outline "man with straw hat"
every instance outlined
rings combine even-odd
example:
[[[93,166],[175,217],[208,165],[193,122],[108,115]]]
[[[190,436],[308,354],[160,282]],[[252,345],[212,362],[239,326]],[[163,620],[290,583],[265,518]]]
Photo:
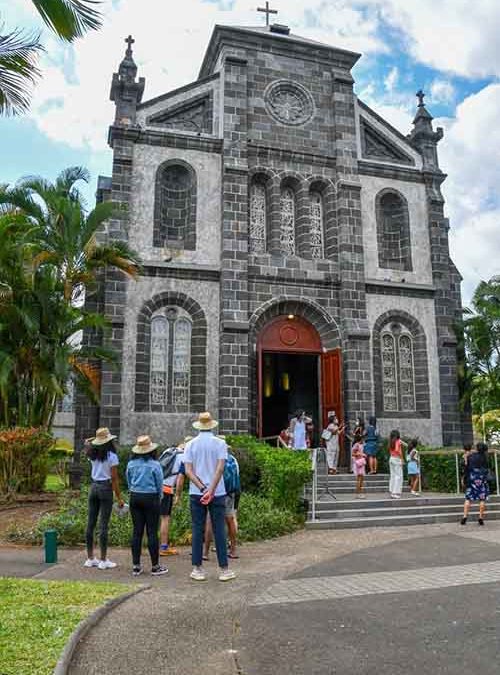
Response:
[[[234,572],[229,569],[225,531],[225,503],[226,491],[223,479],[224,468],[228,453],[225,441],[215,436],[214,431],[218,425],[209,412],[203,412],[192,426],[199,432],[198,436],[186,445],[184,456],[185,470],[190,482],[190,501],[192,521],[192,559],[193,569],[190,576],[193,580],[203,581],[207,578],[202,566],[203,542],[207,512],[210,514],[215,541],[218,563],[220,568],[219,581],[229,581],[235,577]]]

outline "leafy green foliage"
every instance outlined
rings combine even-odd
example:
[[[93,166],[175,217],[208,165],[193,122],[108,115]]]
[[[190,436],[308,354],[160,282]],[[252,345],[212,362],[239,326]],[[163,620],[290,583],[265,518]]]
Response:
[[[13,187],[0,186],[0,336],[0,426],[39,426],[50,430],[58,401],[64,395],[70,378],[95,402],[99,391],[99,360],[114,361],[113,353],[106,348],[82,346],[75,338],[79,331],[93,331],[97,333],[107,330],[108,324],[102,315],[86,311],[82,305],[84,292],[87,297],[96,291],[98,277],[103,269],[111,267],[133,277],[137,275],[139,263],[137,255],[121,242],[111,245],[97,244],[96,234],[103,224],[117,210],[113,203],[100,204],[88,214],[76,185],[79,180],[89,181],[88,171],[80,167],[72,167],[61,172],[54,184],[40,177],[27,177]]]
[[[75,546],[84,544],[88,510],[86,490],[78,498],[66,495],[61,499],[60,507],[57,512],[44,515],[32,529],[12,528],[7,535],[12,542],[39,545],[43,540],[43,534],[46,529],[56,529],[58,533],[58,540],[61,545]],[[291,532],[298,528],[302,522],[300,517],[287,509],[276,507],[270,499],[251,494],[242,494],[239,509],[239,541],[250,541],[275,537]],[[178,545],[188,545],[191,541],[191,521],[189,505],[189,496],[185,493],[179,505],[174,509],[171,521],[170,532],[171,542]],[[109,538],[110,545],[125,547],[130,545],[132,530],[131,517],[120,518],[113,514],[110,521]]]
[[[279,448],[274,448],[250,436],[233,436],[226,439],[237,456],[243,459],[242,473],[247,481],[251,490],[255,489],[257,480],[260,494],[270,499],[276,507],[296,511],[305,484],[311,480],[311,462],[308,452],[295,451]]]
[[[32,0],[33,4],[43,20],[50,29],[60,38],[68,42],[72,42],[76,38],[80,37],[89,30],[97,30],[101,25],[100,16],[96,6],[100,3],[95,0]]]
[[[0,115],[15,115],[27,112],[29,105],[29,93],[31,86],[39,76],[39,71],[36,65],[38,53],[42,50],[38,34],[27,33],[20,29],[16,29],[4,35],[0,35]]]
[[[1,671],[2,675],[48,675],[53,672],[57,661],[69,637],[80,621],[96,608],[112,597],[123,594],[132,588],[123,584],[26,580],[6,578],[1,578],[0,583],[0,639]]]
[[[50,461],[50,450],[54,444],[54,440],[51,435],[42,430],[34,428],[13,428],[0,431],[0,493],[7,498],[15,493],[25,493],[42,491],[47,477]]]

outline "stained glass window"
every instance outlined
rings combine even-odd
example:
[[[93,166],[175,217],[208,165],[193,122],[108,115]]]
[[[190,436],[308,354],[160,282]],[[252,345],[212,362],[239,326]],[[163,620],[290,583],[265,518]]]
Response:
[[[267,213],[266,196],[266,189],[264,184],[260,183],[253,183],[251,187],[250,202],[250,248],[251,252],[260,253],[265,252],[266,248],[266,217]]]
[[[382,375],[383,407],[385,412],[415,412],[416,408],[415,393],[415,378],[413,356],[413,343],[411,335],[401,331],[401,326],[396,324],[391,327],[391,332],[387,331],[382,334]]]
[[[400,383],[401,411],[415,412],[415,397],[414,376],[413,349],[412,340],[409,335],[404,334],[399,336],[399,375]]]
[[[292,188],[286,188],[281,191],[280,208],[280,249],[287,255],[295,255],[295,196]]]
[[[150,395],[151,405],[156,406],[162,406],[167,403],[168,383],[168,358],[169,328],[167,319],[163,316],[155,316],[151,322],[151,360],[150,371],[151,375],[150,384]]]
[[[383,401],[384,411],[398,411],[397,369],[396,362],[396,345],[394,335],[385,332],[382,336],[382,368],[383,390]]]
[[[189,407],[190,365],[191,339],[191,322],[185,318],[180,318],[175,321],[174,330],[173,362],[172,369],[173,376],[172,383],[172,405],[179,406]]]
[[[311,257],[314,259],[319,259],[324,257],[323,235],[324,224],[323,221],[323,201],[321,193],[317,191],[313,191],[310,195],[311,221],[310,237],[311,253]]]

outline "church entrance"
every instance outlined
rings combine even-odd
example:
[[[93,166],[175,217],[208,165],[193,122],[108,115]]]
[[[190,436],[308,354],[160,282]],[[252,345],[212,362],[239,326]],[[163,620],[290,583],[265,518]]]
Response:
[[[342,420],[342,398],[340,350],[323,351],[320,337],[315,327],[301,316],[291,315],[277,317],[269,322],[258,335],[257,352],[257,361],[258,433],[262,438],[274,437],[287,427],[291,416],[301,408],[314,422],[313,443],[318,444],[322,428],[326,423],[328,412],[333,409]]]

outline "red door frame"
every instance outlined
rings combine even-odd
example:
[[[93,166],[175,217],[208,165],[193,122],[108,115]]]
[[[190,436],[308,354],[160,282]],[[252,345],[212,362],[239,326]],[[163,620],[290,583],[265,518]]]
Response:
[[[324,352],[322,348],[320,336],[312,324],[301,317],[295,316],[293,318],[288,315],[276,317],[265,326],[259,335],[257,343],[257,409],[258,413],[257,428],[258,436],[262,438],[262,391],[263,379],[262,375],[263,353],[267,352],[316,355],[320,357],[319,385],[320,389],[320,417],[325,425],[328,410],[335,409],[338,418],[342,421],[342,409],[343,397],[341,355],[340,349]],[[335,408],[328,408],[335,401]],[[335,369],[337,376],[333,377]],[[327,386],[330,381],[332,386]]]

